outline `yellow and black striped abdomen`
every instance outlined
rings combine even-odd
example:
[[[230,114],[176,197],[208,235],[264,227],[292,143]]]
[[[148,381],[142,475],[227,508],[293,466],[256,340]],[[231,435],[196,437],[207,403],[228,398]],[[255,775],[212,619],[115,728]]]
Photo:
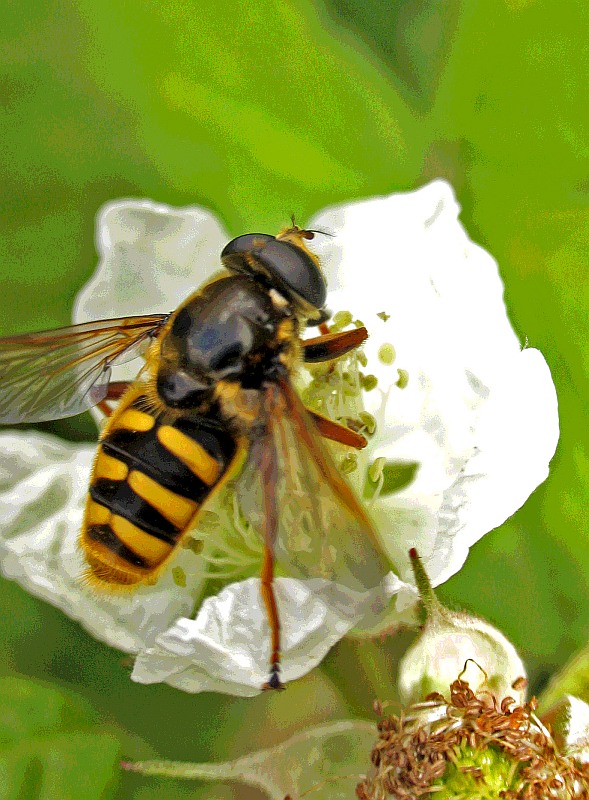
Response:
[[[88,578],[104,584],[130,585],[149,580],[167,560],[185,532],[192,527],[200,508],[234,462],[237,452],[237,442],[213,416],[188,414],[166,424],[144,409],[150,408],[140,388],[133,388],[123,399],[102,434],[91,480],[81,541],[90,569]]]

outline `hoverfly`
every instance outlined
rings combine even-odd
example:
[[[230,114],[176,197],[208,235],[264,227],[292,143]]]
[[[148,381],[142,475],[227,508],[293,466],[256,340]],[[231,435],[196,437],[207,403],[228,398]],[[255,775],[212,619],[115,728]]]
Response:
[[[0,339],[0,424],[34,422],[71,416],[98,405],[108,418],[100,436],[89,487],[80,544],[88,564],[87,579],[94,586],[113,589],[152,582],[197,522],[201,508],[231,480],[265,545],[260,586],[271,632],[270,678],[263,688],[280,688],[280,625],[273,585],[275,563],[286,562],[290,574],[305,577],[330,577],[361,592],[376,585],[388,570],[368,517],[333,462],[320,436],[359,448],[367,443],[362,435],[305,408],[291,381],[299,363],[332,360],[358,347],[368,337],[365,328],[330,334],[325,323],[326,283],[317,257],[305,245],[315,234],[294,224],[277,235],[245,234],[230,241],[220,255],[224,271],[192,294],[172,313],[104,320],[54,330]],[[143,355],[146,362],[133,383],[110,382],[112,365]],[[321,335],[305,340],[299,336],[305,325],[319,325]],[[304,501],[310,507],[305,515],[295,512]],[[113,411],[106,401],[120,400]]]

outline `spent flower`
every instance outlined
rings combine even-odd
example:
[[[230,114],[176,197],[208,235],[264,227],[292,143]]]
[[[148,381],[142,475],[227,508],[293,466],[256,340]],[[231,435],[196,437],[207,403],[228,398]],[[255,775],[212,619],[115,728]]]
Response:
[[[279,576],[276,589],[283,634],[283,678],[290,681],[317,665],[331,646],[349,631],[368,634],[414,618],[417,593],[406,551],[417,546],[434,586],[446,580],[462,566],[471,545],[517,510],[546,475],[558,438],[557,404],[549,369],[538,350],[522,348],[506,317],[501,280],[494,260],[468,238],[458,219],[459,208],[448,185],[438,180],[418,191],[346,204],[321,212],[308,226],[334,234],[312,242],[326,273],[335,330],[364,323],[371,335],[363,351],[348,355],[330,368],[300,369],[294,380],[307,404],[364,432],[370,443],[361,454],[334,450],[334,459],[367,506],[392,570],[379,586],[353,592],[335,581]],[[256,695],[267,673],[268,628],[259,594],[260,544],[238,507],[227,501],[207,510],[154,586],[144,586],[121,597],[90,593],[80,578],[85,569],[77,542],[94,451],[93,445],[73,445],[39,433],[7,432],[0,435],[0,565],[5,575],[75,618],[96,637],[137,657],[133,678],[144,683],[164,681],[190,692],[206,690]],[[171,310],[220,269],[219,255],[229,236],[211,213],[201,208],[176,209],[146,201],[125,200],[107,205],[98,218],[99,267],[76,301],[74,322]],[[130,379],[139,367],[135,361],[115,368],[113,379]]]
[[[378,723],[379,738],[371,753],[372,773],[356,787],[359,800],[413,799],[434,796],[439,800],[470,798],[478,800],[587,800],[589,796],[589,770],[568,751],[559,747],[550,730],[537,716],[535,699],[519,703],[511,696],[500,700],[487,690],[475,692],[466,681],[458,678],[450,685],[450,692],[429,694],[421,702],[406,707],[401,714],[384,717]]]
[[[356,786],[359,800],[385,800],[390,797],[407,800],[434,795],[441,800],[471,799],[476,800],[569,800],[589,798],[589,773],[587,751],[589,724],[589,706],[575,697],[566,697],[541,718],[536,713],[537,699],[526,700],[527,683],[523,663],[507,637],[488,623],[470,615],[452,613],[437,600],[417,552],[411,550],[410,557],[426,616],[423,631],[399,664],[399,694],[404,707],[399,715],[384,716],[382,703],[375,704],[380,715],[378,740],[371,752],[372,772]]]

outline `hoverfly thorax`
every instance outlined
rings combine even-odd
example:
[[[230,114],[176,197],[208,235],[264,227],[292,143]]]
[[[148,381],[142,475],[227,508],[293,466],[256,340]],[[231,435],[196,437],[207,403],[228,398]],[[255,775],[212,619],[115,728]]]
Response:
[[[174,408],[193,408],[199,406],[221,382],[236,382],[244,389],[260,389],[263,383],[279,376],[283,353],[291,345],[295,322],[290,304],[276,300],[259,282],[244,274],[224,277],[211,282],[191,298],[171,316],[167,330],[161,338],[156,386],[159,397],[165,404]],[[282,327],[289,320],[289,337],[285,336]]]
[[[326,300],[327,288],[317,257],[306,246],[305,241],[313,238],[314,233],[294,225],[280,232],[276,237],[266,234],[245,234],[234,239],[223,249],[221,258],[223,265],[229,270],[265,278],[269,285],[285,295],[294,305],[299,316],[312,320],[319,319]]]

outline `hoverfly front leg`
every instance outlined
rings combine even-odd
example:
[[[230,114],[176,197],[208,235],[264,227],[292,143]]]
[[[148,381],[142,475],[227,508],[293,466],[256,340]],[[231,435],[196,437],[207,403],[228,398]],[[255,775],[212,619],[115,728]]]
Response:
[[[125,381],[113,381],[108,386],[107,395],[96,405],[106,417],[110,417],[113,412],[112,408],[108,405],[108,401],[113,401],[120,400],[121,398],[126,392],[131,384]]]
[[[342,356],[361,345],[368,337],[368,333],[365,327],[359,327],[351,330],[334,333],[327,333],[318,337],[301,341],[303,360],[308,363],[316,363],[335,359]]]
[[[302,341],[303,360],[308,363],[315,363],[332,360],[342,356],[361,345],[368,337],[368,333],[365,327],[359,327],[352,330],[335,333],[329,333],[326,323],[322,323],[319,328],[323,335]],[[363,449],[367,443],[366,437],[307,408],[314,421],[321,436],[356,449]]]

